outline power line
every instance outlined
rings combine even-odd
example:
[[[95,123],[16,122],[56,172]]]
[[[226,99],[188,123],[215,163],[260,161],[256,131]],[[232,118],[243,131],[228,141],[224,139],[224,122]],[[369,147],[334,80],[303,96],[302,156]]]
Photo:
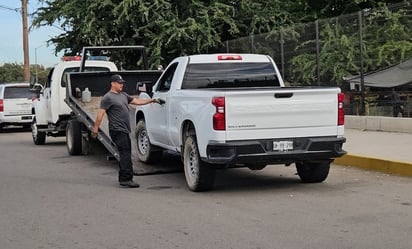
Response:
[[[21,12],[21,8],[14,8],[3,5],[0,4],[0,8],[3,9],[4,9],[16,12]]]

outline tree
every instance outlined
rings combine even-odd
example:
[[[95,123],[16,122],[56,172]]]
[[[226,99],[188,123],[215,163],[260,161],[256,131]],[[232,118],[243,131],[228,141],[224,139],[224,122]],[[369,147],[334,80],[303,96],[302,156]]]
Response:
[[[0,67],[0,83],[17,82],[25,82],[24,79],[24,73],[23,64],[13,63],[6,63],[1,66]],[[45,68],[44,66],[40,65],[30,65],[31,69],[30,70],[32,73],[37,71],[38,72],[38,77],[39,83],[45,83],[47,79],[48,71],[49,73],[50,68]],[[37,70],[36,69],[37,66]]]
[[[0,69],[0,82],[4,83],[9,82],[24,82],[23,66],[22,64],[14,63],[6,63],[1,66]]]
[[[363,46],[364,72],[370,72],[399,63],[412,56],[412,41],[410,40],[411,28],[411,21],[404,9],[400,9],[395,11],[390,11],[386,5],[381,8],[370,10],[364,12]],[[321,21],[323,23],[320,34],[320,66],[321,80],[329,84],[338,85],[341,83],[344,76],[359,74],[360,62],[360,57],[358,23],[358,15],[348,15],[348,16]],[[316,74],[317,67],[316,62],[316,55],[309,49],[315,47],[316,40],[310,40],[299,45],[298,48],[306,47],[306,51],[294,56],[291,62],[290,70],[294,81],[309,85],[314,84],[317,79]]]
[[[66,54],[72,55],[81,51],[83,46],[116,45],[143,45],[148,48],[149,62],[152,68],[156,68],[160,64],[166,64],[173,58],[181,55],[199,53],[207,53],[223,46],[223,41],[264,33],[274,37],[278,30],[292,30],[287,27],[302,22],[314,21],[319,18],[324,18],[401,1],[402,0],[335,0],[331,1],[319,0],[200,0],[119,0],[41,0],[45,6],[38,9],[34,15],[33,23],[34,27],[59,23],[65,32],[59,36],[51,38],[51,42],[56,45],[56,52],[64,50]],[[355,52],[357,31],[345,32],[346,26],[332,24],[322,32],[321,37],[323,43],[321,56],[325,63],[326,68],[321,71],[326,74],[325,80],[337,80],[343,73],[357,71],[353,56],[356,54],[346,54],[348,49]],[[303,54],[293,59],[293,64],[296,68],[294,77],[309,83],[314,80],[315,71],[313,55]],[[409,45],[398,43],[397,47],[402,46],[402,53],[407,53]],[[253,45],[267,51],[269,47],[257,43]],[[385,51],[389,52],[392,48],[388,48],[376,52],[390,56]],[[340,63],[336,68],[331,68],[336,60]],[[378,38],[378,33],[383,31],[377,29],[374,36]],[[293,32],[290,36],[295,37],[298,32]],[[337,52],[338,56],[329,55],[333,52]],[[302,46],[310,46],[306,42]],[[381,61],[388,61],[387,57]]]
[[[267,0],[242,0],[238,1],[228,0],[183,0],[179,1],[169,0],[74,0],[70,1],[62,0],[43,0],[44,7],[39,8],[35,13],[33,23],[34,27],[59,23],[65,32],[57,37],[53,37],[50,41],[56,45],[56,52],[63,50],[68,54],[78,53],[84,45],[130,45],[137,44],[146,46],[149,52],[150,64],[154,67],[161,63],[167,63],[173,58],[180,55],[207,52],[212,48],[221,46],[223,41],[263,32],[268,32],[283,25],[299,22],[303,19],[310,19],[305,12],[309,7],[304,0],[293,1]]]
[[[317,18],[323,18],[334,17],[359,11],[365,9],[375,8],[384,5],[395,3],[403,2],[405,0],[383,0],[385,1],[377,0],[307,0],[308,4]]]

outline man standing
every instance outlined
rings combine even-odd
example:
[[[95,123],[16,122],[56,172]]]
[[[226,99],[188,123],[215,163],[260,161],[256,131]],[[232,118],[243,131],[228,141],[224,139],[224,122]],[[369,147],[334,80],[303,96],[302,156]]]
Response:
[[[97,115],[95,124],[92,131],[92,137],[96,137],[102,120],[107,112],[109,124],[109,133],[112,140],[116,145],[119,152],[119,174],[118,179],[121,186],[133,188],[139,187],[139,184],[133,181],[133,167],[131,159],[131,141],[129,135],[131,131],[130,127],[129,108],[129,104],[139,105],[143,105],[155,102],[156,103],[160,103],[160,101],[156,99],[143,99],[133,98],[123,91],[123,85],[125,82],[120,74],[115,74],[110,78],[111,86],[110,91],[104,95],[101,101],[100,108]]]

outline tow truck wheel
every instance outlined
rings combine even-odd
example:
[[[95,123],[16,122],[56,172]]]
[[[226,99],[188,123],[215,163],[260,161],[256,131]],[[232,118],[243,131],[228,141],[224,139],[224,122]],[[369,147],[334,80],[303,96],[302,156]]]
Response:
[[[144,120],[139,120],[136,126],[136,133],[135,133],[137,145],[137,155],[140,161],[150,164],[158,162],[161,160],[163,151],[159,148],[151,144],[147,132],[145,122]]]
[[[72,155],[80,155],[82,152],[82,147],[81,126],[82,124],[76,120],[71,120],[67,122],[66,131],[66,146],[69,154]]]
[[[329,173],[330,165],[331,161],[321,161],[317,162],[296,162],[297,173],[302,181],[302,182],[307,183],[316,183],[323,182],[327,177]]]
[[[32,136],[34,144],[39,145],[44,145],[45,143],[46,138],[46,134],[47,133],[38,131],[38,128],[37,123],[35,118],[34,117],[31,126],[32,132]]]
[[[185,138],[183,156],[184,170],[185,174],[186,182],[190,190],[195,192],[208,190],[212,189],[214,183],[216,171],[210,164],[206,163],[201,160],[195,136],[191,135]]]

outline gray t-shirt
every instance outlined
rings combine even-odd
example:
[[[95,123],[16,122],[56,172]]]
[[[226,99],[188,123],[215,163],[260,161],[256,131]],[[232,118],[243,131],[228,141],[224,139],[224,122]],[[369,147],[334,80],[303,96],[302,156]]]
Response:
[[[101,101],[100,107],[106,111],[108,117],[109,123],[109,131],[120,131],[128,133],[131,131],[130,125],[129,108],[129,103],[134,99],[125,92],[115,93],[109,91],[109,92],[104,95]]]

